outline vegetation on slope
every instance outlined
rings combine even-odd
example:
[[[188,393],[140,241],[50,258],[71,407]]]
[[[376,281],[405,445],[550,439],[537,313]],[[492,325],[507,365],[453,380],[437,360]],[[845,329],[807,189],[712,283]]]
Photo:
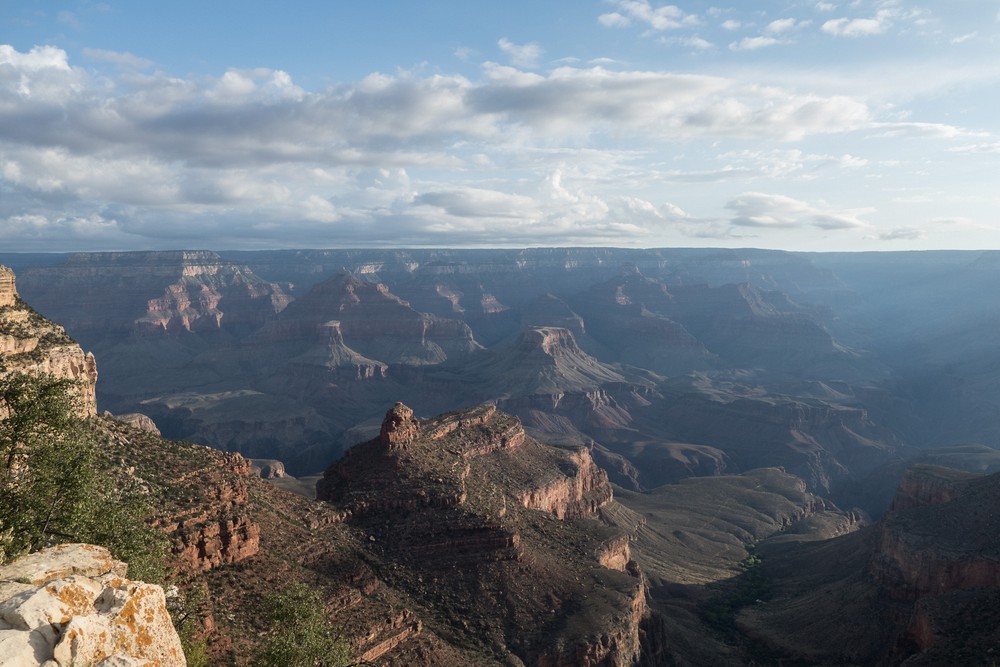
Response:
[[[144,521],[152,512],[151,498],[139,479],[113,467],[103,455],[93,426],[76,416],[73,382],[44,375],[39,376],[14,372],[0,376],[0,463],[0,560],[8,560],[23,553],[61,542],[90,542],[108,547],[116,557],[129,563],[132,577],[149,581],[160,581],[163,576],[164,535]]]

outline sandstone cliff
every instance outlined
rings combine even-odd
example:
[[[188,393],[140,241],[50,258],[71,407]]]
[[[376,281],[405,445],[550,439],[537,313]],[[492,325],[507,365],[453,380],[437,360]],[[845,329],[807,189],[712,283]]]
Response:
[[[106,548],[83,544],[63,544],[30,554],[0,568],[0,662],[7,667],[59,666],[94,665],[98,667],[113,667],[119,665],[182,667],[186,664],[180,641],[166,608],[162,587],[126,579],[127,564],[113,559]]]
[[[76,382],[76,389],[79,399],[79,411],[82,416],[92,416],[96,414],[96,389],[97,371],[94,356],[84,352],[66,333],[62,327],[46,319],[20,299],[16,290],[14,273],[0,265],[0,360],[8,371],[19,371],[29,373],[43,373]]]
[[[440,363],[451,356],[459,356],[479,349],[468,326],[458,320],[437,317],[416,311],[407,302],[392,294],[384,284],[363,281],[347,271],[316,285],[308,293],[284,311],[278,321],[260,333],[257,338],[281,339],[283,331],[293,344],[297,338],[306,345],[314,344],[315,337],[324,335],[319,328],[332,321],[339,322],[338,331],[346,345],[369,359],[388,364],[423,365]]]
[[[257,327],[287,305],[291,299],[279,285],[261,280],[248,267],[222,260],[215,252],[201,251],[81,253],[70,256],[62,265],[29,269],[23,277],[27,298],[40,310],[63,324],[83,340],[120,341],[132,333],[232,331],[238,332]],[[67,291],[75,295],[70,301],[65,298]]]
[[[647,662],[653,658],[643,630],[654,618],[647,607],[645,579],[631,557],[628,537],[594,519],[597,510],[614,502],[606,474],[595,465],[585,449],[562,449],[544,445],[526,436],[518,420],[489,405],[418,422],[409,408],[398,403],[386,416],[380,436],[349,451],[343,460],[331,466],[317,485],[317,495],[342,512],[347,523],[367,533],[371,551],[402,566],[391,582],[414,595],[433,596],[436,611],[450,623],[474,633],[474,641],[531,665],[623,665]],[[503,624],[494,615],[497,608],[505,609]]]
[[[782,658],[821,664],[949,665],[956,664],[990,664],[1000,634],[996,626],[1000,597],[1000,542],[995,538],[1000,530],[1000,475],[975,475],[924,464],[912,467],[904,477],[890,511],[877,524],[852,535],[773,552],[775,559],[764,568],[776,580],[777,594],[767,606],[748,607],[740,614],[740,629],[753,640],[766,644]]]
[[[958,590],[1000,587],[1000,514],[996,510],[1000,505],[1000,475],[978,476],[949,469],[923,465],[912,468],[905,476],[890,511],[879,525],[878,549],[871,566],[872,576],[895,597],[906,600]]]

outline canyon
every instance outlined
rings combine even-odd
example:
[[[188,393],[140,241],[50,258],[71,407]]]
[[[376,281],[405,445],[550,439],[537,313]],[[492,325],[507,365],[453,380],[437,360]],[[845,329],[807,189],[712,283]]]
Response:
[[[94,253],[68,257],[0,256],[19,272],[0,271],[0,313],[7,367],[80,379],[82,414],[99,423],[108,455],[135,472],[159,497],[156,522],[169,536],[171,561],[184,590],[207,586],[199,629],[219,664],[242,664],[261,629],[254,605],[269,588],[302,581],[318,590],[358,659],[386,665],[869,664],[975,664],[996,647],[1000,555],[994,553],[1000,464],[990,406],[1000,405],[989,342],[977,335],[1000,315],[981,290],[1000,278],[988,252],[876,258],[761,251],[540,249],[517,251],[333,251]],[[19,296],[66,326],[65,330],[34,312]]]

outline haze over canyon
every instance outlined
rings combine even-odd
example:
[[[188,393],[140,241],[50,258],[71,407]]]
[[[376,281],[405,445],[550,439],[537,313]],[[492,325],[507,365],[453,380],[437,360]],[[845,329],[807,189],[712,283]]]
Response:
[[[627,665],[632,664],[952,664],[984,660],[997,645],[995,619],[1000,575],[995,536],[1000,484],[996,327],[999,322],[1000,253],[954,251],[882,254],[807,254],[765,250],[550,248],[522,250],[411,250],[189,251],[28,255],[0,252],[0,262],[15,269],[17,293],[94,355],[86,357],[59,328],[27,314],[7,325],[5,355],[84,379],[90,415],[96,411],[114,413],[114,451],[172,499],[164,516],[177,562],[217,592],[206,633],[219,659],[240,661],[252,623],[239,606],[280,577],[319,587],[359,656],[385,664]],[[160,436],[210,445],[208,449],[161,440]],[[12,313],[22,302],[12,295],[3,304]]]

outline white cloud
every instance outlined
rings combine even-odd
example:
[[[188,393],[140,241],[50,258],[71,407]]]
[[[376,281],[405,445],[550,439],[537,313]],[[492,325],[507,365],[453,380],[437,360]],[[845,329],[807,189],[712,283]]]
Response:
[[[837,210],[814,206],[787,196],[751,192],[747,192],[728,202],[725,207],[734,213],[729,224],[742,227],[785,229],[801,228],[810,226],[826,230],[838,230],[863,228],[869,225],[858,217],[871,211],[870,209],[860,210]]]
[[[498,46],[510,59],[515,66],[527,68],[532,68],[536,67],[543,52],[540,46],[536,43],[516,44],[505,38],[501,38],[498,42]]]
[[[132,69],[146,69],[152,66],[153,62],[147,59],[140,57],[128,52],[119,52],[100,49],[84,48],[83,55],[90,60],[112,63],[120,67]]]
[[[821,29],[825,32],[834,36],[857,37],[875,35],[883,33],[887,27],[886,23],[875,18],[868,18],[854,19],[840,18],[826,21],[822,24]]]
[[[832,11],[836,9],[836,5],[832,3],[828,2],[821,2],[816,2],[815,6],[816,10],[822,12],[828,12]]]
[[[773,34],[780,34],[804,28],[812,23],[808,20],[799,20],[792,18],[786,18],[773,21],[766,26],[764,31]]]
[[[599,16],[598,21],[603,25],[607,27],[627,27],[631,25],[631,22],[629,18],[617,12],[611,12]]]
[[[896,227],[889,230],[883,231],[878,233],[877,238],[884,241],[905,240],[916,240],[925,238],[926,234],[923,230],[911,227]]]
[[[1000,154],[1000,142],[985,142],[982,143],[959,146],[947,149],[949,152],[960,153],[975,153],[996,154]]]
[[[0,46],[0,65],[9,65],[12,69],[27,72],[37,72],[48,69],[70,71],[67,54],[64,50],[51,46],[36,46],[26,53],[19,52],[11,46],[5,44]]]
[[[890,122],[886,123],[873,123],[871,127],[880,131],[881,136],[894,137],[902,136],[950,139],[970,137],[987,137],[988,133],[970,130],[947,124],[922,122]]]
[[[734,31],[740,29],[743,25],[738,21],[730,19],[725,21],[721,24],[722,28],[729,31]]]
[[[868,121],[868,108],[860,101],[838,96],[827,98],[796,94],[777,88],[745,86],[734,80],[720,77],[635,71],[614,72],[599,68],[558,68],[546,76],[527,74],[516,70],[492,68],[490,85],[472,89],[468,99],[481,113],[494,113],[527,127],[558,135],[592,134],[602,130],[620,134],[635,131],[648,138],[676,138],[688,136],[771,136],[791,139],[814,133],[829,133],[859,127]]]
[[[688,47],[700,50],[707,50],[716,47],[713,43],[696,35],[686,37],[665,37],[661,40],[667,44]]]
[[[686,172],[647,165],[650,154],[675,152],[676,147],[738,138],[771,143],[874,127],[868,105],[853,97],[816,95],[725,77],[650,71],[616,71],[597,66],[563,66],[543,72],[487,63],[478,78],[409,72],[379,73],[312,93],[299,88],[288,73],[271,69],[229,70],[215,77],[174,77],[161,73],[111,69],[99,77],[71,64],[65,51],[42,46],[24,53],[0,46],[0,236],[7,248],[31,249],[176,247],[191,244],[289,246],[336,244],[642,244],[652,238],[732,236],[734,227],[699,221],[653,195],[666,182],[706,182],[738,178],[805,177],[817,168],[855,167],[855,159],[799,152],[794,146],[737,155]],[[797,211],[811,226],[843,226],[849,213],[814,208]],[[733,216],[752,218],[748,208]]]
[[[738,42],[734,42],[729,45],[730,49],[736,51],[744,51],[755,50],[779,44],[780,40],[767,36],[756,36],[754,37],[748,37],[744,38]]]
[[[653,7],[648,0],[610,0],[620,11],[602,15],[598,18],[602,24],[611,27],[619,27],[630,24],[633,20],[648,25],[652,30],[659,31],[669,30],[698,24],[698,20],[696,16],[685,12],[676,5],[664,5]]]

